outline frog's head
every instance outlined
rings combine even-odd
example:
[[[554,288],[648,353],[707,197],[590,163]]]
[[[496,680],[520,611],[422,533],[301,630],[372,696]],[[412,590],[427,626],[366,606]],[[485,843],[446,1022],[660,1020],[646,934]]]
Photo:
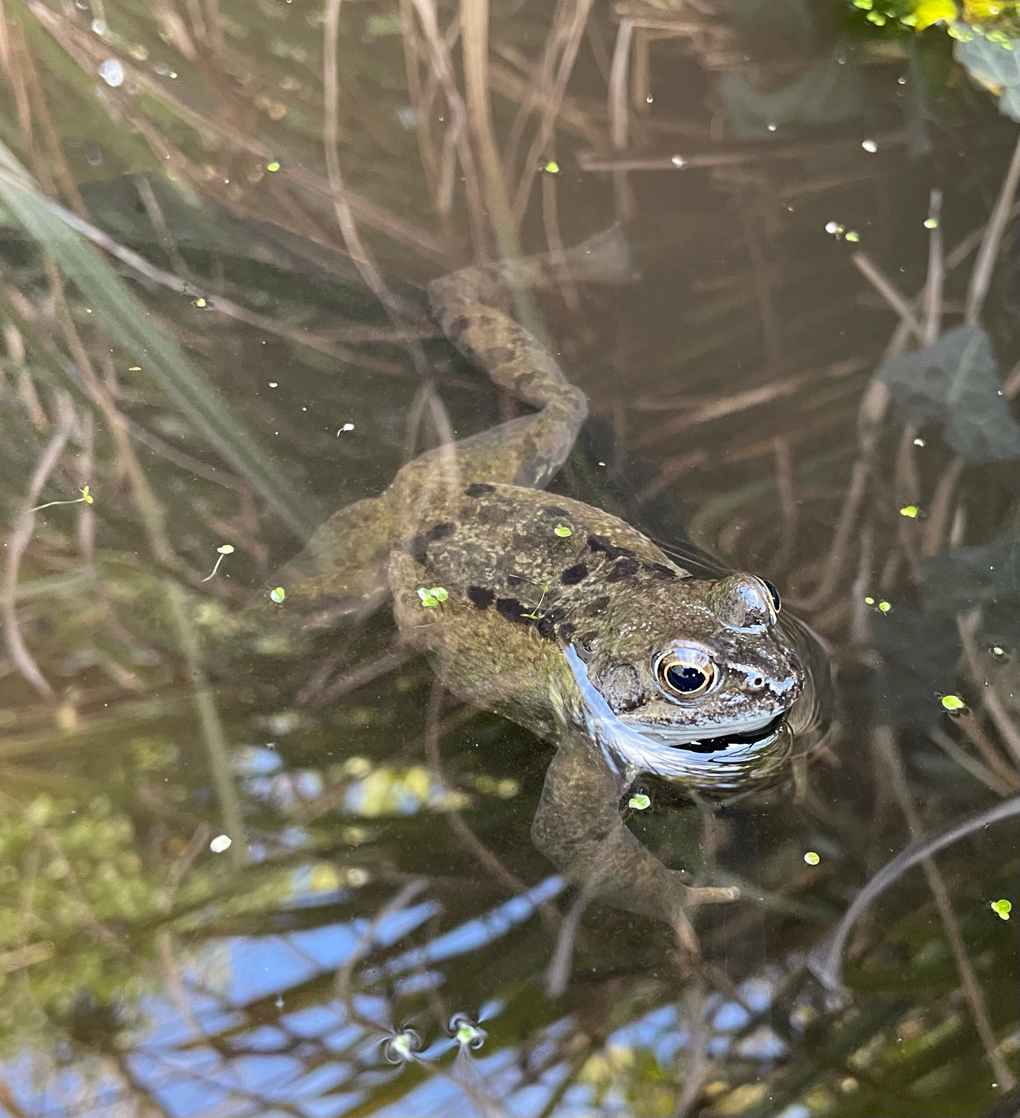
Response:
[[[638,738],[656,755],[673,750],[708,755],[772,737],[804,688],[805,674],[791,638],[779,620],[780,599],[772,585],[748,574],[735,574],[719,580],[691,579],[643,587],[640,611],[613,610],[610,641],[601,634],[581,634],[567,655],[590,717],[598,706],[599,733],[605,739]]]

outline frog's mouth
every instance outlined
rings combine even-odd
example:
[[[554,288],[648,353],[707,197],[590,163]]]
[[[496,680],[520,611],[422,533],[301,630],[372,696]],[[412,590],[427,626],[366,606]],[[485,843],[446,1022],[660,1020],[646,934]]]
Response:
[[[586,666],[572,645],[567,645],[564,654],[582,696],[585,722],[589,734],[602,748],[607,757],[633,771],[650,773],[666,779],[692,785],[703,791],[732,792],[769,784],[785,775],[795,738],[785,712],[756,721],[711,727],[712,736],[699,735],[692,729],[658,729],[635,725],[615,714],[605,699],[589,680]]]
[[[732,746],[743,746],[752,745],[777,732],[787,715],[785,711],[773,717],[767,717],[760,720],[722,725],[712,728],[711,736],[686,728],[674,729],[650,726],[626,715],[618,716],[620,723],[650,741],[668,748],[680,748],[697,754],[710,754],[722,751]]]

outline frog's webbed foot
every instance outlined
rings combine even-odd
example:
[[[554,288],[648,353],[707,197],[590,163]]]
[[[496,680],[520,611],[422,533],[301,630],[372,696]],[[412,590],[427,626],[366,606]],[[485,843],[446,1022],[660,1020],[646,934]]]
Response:
[[[566,876],[577,882],[585,899],[597,899],[616,907],[661,919],[671,925],[682,947],[696,952],[697,941],[685,910],[693,905],[728,902],[739,898],[738,890],[729,888],[691,887],[683,881],[681,874],[664,866],[624,825],[618,807],[625,783],[598,746],[577,732],[566,735],[550,765],[532,830],[534,843]]]

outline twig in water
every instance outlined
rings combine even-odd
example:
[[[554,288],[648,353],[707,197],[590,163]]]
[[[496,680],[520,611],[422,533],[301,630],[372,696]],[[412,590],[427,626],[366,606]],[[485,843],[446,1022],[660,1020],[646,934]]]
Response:
[[[574,0],[573,10],[561,36],[550,35],[550,40],[562,39],[562,48],[555,78],[551,83],[547,81],[536,85],[536,91],[539,95],[542,112],[540,123],[526,156],[514,206],[514,216],[518,227],[523,219],[534,179],[539,170],[540,158],[548,150],[559,111],[594,0]],[[548,67],[545,59],[541,72],[543,79],[551,75],[551,52],[547,51]]]
[[[996,1075],[1000,1092],[1005,1092],[1014,1086],[1015,1081],[998,1046],[990,1021],[983,993],[967,954],[959,924],[954,913],[945,880],[932,859],[926,856],[921,862],[929,887],[943,923],[946,936],[961,978],[962,986],[978,1033],[990,1064]],[[907,823],[912,839],[916,841],[922,835],[922,826],[915,809],[893,733],[889,725],[879,725],[875,731],[875,744],[889,771],[893,790]]]
[[[1013,198],[1020,179],[1020,141],[1018,141],[982,240],[968,286],[967,299],[966,321],[975,324],[979,321],[981,310],[991,282],[1000,243],[1009,219],[1012,214]]]
[[[227,740],[212,691],[202,668],[199,642],[182,589],[173,579],[165,579],[164,584],[165,592],[175,626],[189,681],[222,817],[225,832],[231,839],[230,856],[235,866],[243,866],[247,861],[247,837],[239,800],[229,762]]]
[[[921,344],[925,344],[925,329],[918,320],[911,305],[895,286],[863,251],[856,251],[850,259],[858,269],[870,282],[896,312]]]
[[[608,100],[607,109],[610,122],[611,142],[616,151],[626,150],[628,139],[628,115],[627,92],[630,51],[634,28],[633,20],[625,18],[620,20],[611,65],[607,96]],[[618,220],[626,224],[634,214],[634,201],[627,177],[626,169],[613,169],[613,176]]]
[[[962,768],[999,795],[1005,797],[1017,791],[1018,785],[1015,781],[1012,787],[995,774],[992,770],[962,749],[946,732],[939,728],[929,730],[928,737]]]
[[[929,202],[928,223],[930,229],[928,270],[924,295],[924,344],[930,346],[936,342],[940,333],[945,266],[941,225],[942,191],[937,189],[932,189]]]
[[[47,700],[54,699],[54,692],[25,645],[16,616],[16,597],[20,563],[30,541],[34,527],[36,509],[32,505],[57,463],[69,437],[74,423],[74,415],[69,396],[61,391],[56,394],[57,422],[53,433],[37,464],[21,507],[15,518],[7,544],[7,554],[0,606],[2,612],[5,642],[12,659],[22,676]]]
[[[554,952],[544,976],[544,987],[547,998],[558,998],[565,992],[571,974],[574,945],[581,918],[590,900],[583,888],[574,901],[563,920],[558,933]]]
[[[984,677],[979,660],[979,655],[974,635],[980,620],[980,606],[971,611],[957,615],[956,622],[969,672],[972,681],[981,694],[982,703],[998,730],[1004,743],[1012,753],[1015,760],[1020,760],[1020,733],[1003,706],[995,690]]]
[[[846,939],[860,915],[872,901],[893,884],[911,867],[976,831],[982,830],[995,823],[1020,815],[1020,795],[961,821],[945,831],[913,842],[879,870],[858,894],[834,931],[810,956],[809,967],[825,988],[836,991],[842,987],[842,954]]]

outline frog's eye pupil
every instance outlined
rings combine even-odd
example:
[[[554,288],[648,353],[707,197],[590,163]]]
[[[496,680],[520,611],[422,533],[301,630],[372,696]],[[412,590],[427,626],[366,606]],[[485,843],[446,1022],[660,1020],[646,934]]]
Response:
[[[769,594],[776,613],[780,612],[782,607],[780,595],[773,584],[765,579],[761,579],[762,582],[766,588]]]
[[[700,695],[707,691],[711,685],[715,676],[715,670],[710,660],[699,652],[684,654],[680,652],[674,652],[662,657],[656,666],[656,672],[659,684],[667,694],[680,698],[689,698]]]
[[[707,679],[706,674],[696,667],[688,665],[674,664],[667,667],[665,674],[667,684],[674,690],[683,694],[688,694],[698,691],[704,687]]]

